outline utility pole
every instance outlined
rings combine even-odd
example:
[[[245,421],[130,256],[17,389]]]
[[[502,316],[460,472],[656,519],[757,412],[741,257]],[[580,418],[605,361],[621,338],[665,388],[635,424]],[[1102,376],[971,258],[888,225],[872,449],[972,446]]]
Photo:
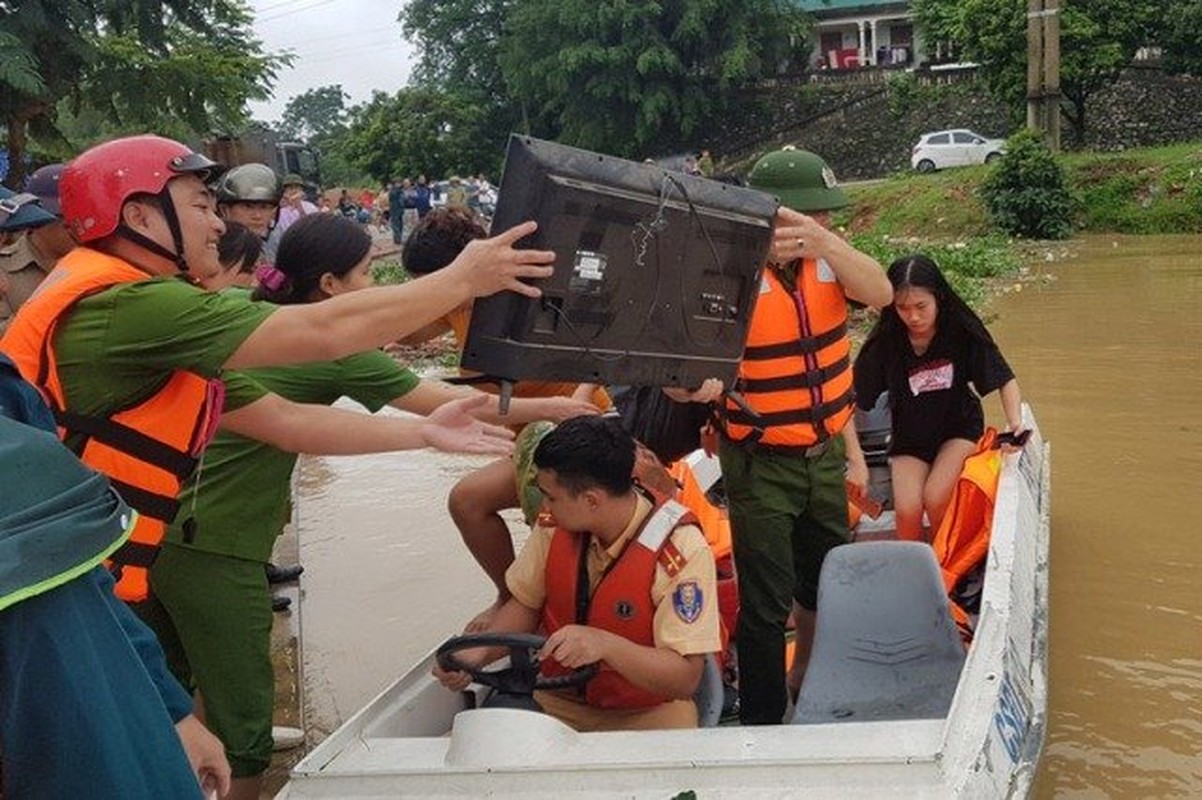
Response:
[[[1043,132],[1047,144],[1053,152],[1060,152],[1060,0],[1028,0],[1028,64],[1027,97],[1028,103],[1027,126]]]

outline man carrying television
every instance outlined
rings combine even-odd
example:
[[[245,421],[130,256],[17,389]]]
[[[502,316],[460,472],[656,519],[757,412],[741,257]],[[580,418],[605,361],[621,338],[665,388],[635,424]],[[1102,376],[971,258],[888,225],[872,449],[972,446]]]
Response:
[[[796,626],[796,656],[787,691],[796,696],[812,644],[819,573],[827,551],[848,540],[847,483],[862,492],[868,472],[851,423],[853,401],[847,320],[847,299],[880,308],[892,301],[892,288],[878,262],[850,245],[828,228],[830,211],[850,205],[830,168],[816,154],[788,147],[760,158],[749,175],[749,186],[777,196],[782,203],[735,387],[755,414],[726,400],[718,450],[728,499],[741,608],[736,635],[739,664],[740,723],[747,725],[780,724],[786,710],[785,627],[794,601],[800,606]]]

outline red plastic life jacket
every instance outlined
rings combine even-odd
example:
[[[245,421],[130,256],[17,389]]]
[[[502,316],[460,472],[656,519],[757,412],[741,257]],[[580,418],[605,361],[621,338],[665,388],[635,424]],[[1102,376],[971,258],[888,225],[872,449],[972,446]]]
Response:
[[[679,503],[669,500],[655,505],[636,534],[582,604],[579,581],[588,579],[584,568],[590,536],[557,529],[552,538],[545,567],[546,595],[541,624],[548,635],[568,624],[584,624],[612,632],[641,645],[654,647],[654,604],[650,593],[660,562],[673,574],[684,566],[683,558],[670,540],[672,531],[681,526],[698,524],[690,511]],[[600,672],[587,685],[584,698],[589,705],[600,708],[643,708],[666,702],[672,698],[644,690],[631,683],[616,671],[602,663]],[[548,676],[564,675],[568,670],[550,660],[542,662],[542,672]]]

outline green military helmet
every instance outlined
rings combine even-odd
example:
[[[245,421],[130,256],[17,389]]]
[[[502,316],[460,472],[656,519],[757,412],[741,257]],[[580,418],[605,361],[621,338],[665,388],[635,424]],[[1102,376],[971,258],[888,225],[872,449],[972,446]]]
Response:
[[[283,187],[294,186],[298,186],[303,188],[307,188],[307,182],[301,175],[294,173],[289,173],[284,176],[282,183]]]
[[[749,186],[776,196],[783,205],[800,212],[813,212],[835,210],[852,204],[846,193],[839,187],[834,173],[821,157],[811,152],[787,146],[781,150],[764,155],[753,167],[748,177]]]
[[[282,193],[282,184],[273,169],[262,163],[248,163],[233,168],[223,174],[217,181],[214,188],[218,203],[254,202],[278,203]]]

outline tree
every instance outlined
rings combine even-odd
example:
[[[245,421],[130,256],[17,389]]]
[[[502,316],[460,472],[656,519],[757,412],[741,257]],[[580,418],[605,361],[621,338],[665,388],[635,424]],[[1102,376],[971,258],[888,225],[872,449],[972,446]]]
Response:
[[[1202,77],[1202,3],[1197,0],[1171,0],[1167,5],[1163,18],[1164,22],[1158,41],[1162,48],[1165,69],[1172,73],[1186,73]]]
[[[1154,42],[1157,25],[1163,11],[1157,0],[1068,0],[1062,3],[1060,33],[1062,111],[1069,120],[1076,143],[1083,143],[1086,129],[1086,102],[1095,92],[1114,82],[1131,61],[1139,48]],[[980,63],[980,73],[987,86],[998,96],[1013,102],[1017,118],[1021,118],[1025,109],[1027,56],[1027,0],[913,0],[910,7],[930,40],[950,41],[959,46],[962,60]]]
[[[531,127],[543,134],[588,148],[634,157],[679,146],[716,117],[732,94],[761,76],[774,74],[777,66],[791,52],[793,42],[806,40],[809,19],[794,4],[780,0],[703,0],[632,3],[625,0],[527,0],[510,8],[499,60],[510,92],[528,109]]]
[[[8,179],[15,185],[22,179],[23,161],[29,134],[61,151],[71,146],[57,125],[62,100],[77,119],[86,118],[88,107],[100,112],[108,127],[160,130],[182,122],[194,131],[203,131],[214,125],[231,126],[246,120],[246,100],[266,98],[278,68],[289,62],[286,54],[268,54],[250,33],[250,14],[242,0],[110,0],[100,3],[71,0],[22,0],[18,3],[0,3],[0,116],[7,128],[7,143],[13,168]]]
[[[493,161],[502,150],[508,134],[517,129],[530,130],[523,120],[521,106],[510,95],[500,63],[501,44],[510,11],[517,4],[515,0],[411,0],[400,13],[404,36],[417,46],[420,56],[412,84],[428,92],[443,92],[454,96],[446,101],[449,106],[457,106],[463,102],[476,102],[482,112],[470,115],[472,122],[462,118],[456,120],[458,135],[494,152]],[[462,127],[468,124],[476,126],[471,131]]]
[[[488,112],[477,96],[425,87],[406,87],[392,96],[377,91],[369,103],[352,111],[353,120],[348,129],[341,152],[354,164],[363,169],[381,183],[398,176],[426,174],[432,178],[457,173],[496,172],[502,151],[494,139],[483,140],[477,134]]]
[[[1044,142],[1040,133],[1030,129],[1024,129],[1009,138],[1005,153],[981,186],[982,197],[995,224],[1011,235],[1040,239],[1065,239],[1073,231],[1072,216],[1075,205],[1062,168]]]
[[[280,129],[286,137],[311,141],[319,140],[326,141],[345,130],[348,119],[348,110],[345,104],[349,98],[340,85],[330,85],[312,89],[291,98],[284,109]]]

